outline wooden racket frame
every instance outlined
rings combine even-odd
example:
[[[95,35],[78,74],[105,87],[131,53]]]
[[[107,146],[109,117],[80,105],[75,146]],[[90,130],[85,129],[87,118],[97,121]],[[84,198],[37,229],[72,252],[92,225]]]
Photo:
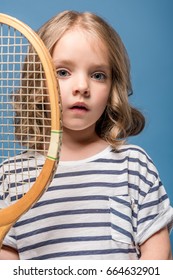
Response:
[[[43,167],[40,173],[35,182],[29,191],[20,199],[15,203],[11,205],[4,209],[0,209],[0,249],[5,236],[10,229],[13,224],[26,212],[37,202],[44,192],[51,181],[55,172],[58,162],[58,155],[60,151],[61,141],[61,113],[60,106],[61,102],[60,97],[60,92],[58,82],[55,73],[55,69],[53,64],[52,59],[48,50],[40,38],[29,26],[17,19],[5,14],[0,14],[0,23],[8,25],[17,30],[26,37],[28,41],[32,44],[39,57],[44,69],[46,78],[47,86],[49,93],[51,113],[51,135],[49,148],[47,156]]]

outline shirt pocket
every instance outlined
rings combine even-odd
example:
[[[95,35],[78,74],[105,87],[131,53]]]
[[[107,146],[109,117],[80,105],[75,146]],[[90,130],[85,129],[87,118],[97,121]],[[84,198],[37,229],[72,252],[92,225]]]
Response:
[[[111,230],[112,239],[116,241],[121,242],[128,244],[134,244],[134,237],[132,221],[132,206],[133,202],[129,196],[115,196],[113,197],[109,197],[110,208],[110,212]]]

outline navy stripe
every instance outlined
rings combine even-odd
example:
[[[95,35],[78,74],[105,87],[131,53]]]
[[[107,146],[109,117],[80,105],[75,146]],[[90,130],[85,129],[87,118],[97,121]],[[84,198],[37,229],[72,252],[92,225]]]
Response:
[[[21,162],[19,163],[34,159],[36,158],[34,156],[30,156],[26,158],[22,157],[21,159],[21,155],[25,154],[28,152],[26,151],[21,154],[17,154],[14,158],[15,159],[11,158],[8,160],[8,159],[4,161],[3,162],[0,166],[0,167],[11,164],[15,164]]]
[[[147,180],[145,176],[142,175],[137,171],[128,170],[128,173],[131,175],[139,177],[144,183],[151,187],[152,187],[153,183],[152,181]]]
[[[75,189],[82,188],[97,187],[101,187],[114,188],[126,186],[128,185],[128,182],[126,181],[122,181],[124,182],[117,182],[119,183],[114,182],[110,183],[106,182],[93,182],[85,183],[75,184],[65,185],[59,186],[59,185],[50,187],[49,186],[48,191],[52,191],[68,189]]]
[[[118,196],[114,196],[116,197],[110,197],[111,199],[115,201],[128,207],[131,208],[131,206],[130,202],[127,201],[122,198],[123,196],[121,198]],[[124,198],[126,197],[128,196],[124,196]]]
[[[160,204],[158,203],[162,203],[164,200],[168,199],[168,197],[166,193],[165,195],[164,195],[160,198],[157,200],[156,200],[142,204],[143,205],[139,205],[139,210],[143,210],[142,209],[151,207]]]
[[[65,172],[60,174],[57,170],[57,175],[56,173],[55,178],[72,177],[84,176],[89,175],[96,175],[96,174],[100,175],[104,174],[102,175],[116,175],[127,174],[128,170],[126,167],[125,169],[119,170],[92,170],[84,171],[84,170],[76,172]]]
[[[10,189],[18,187],[25,185],[23,184],[31,183],[35,182],[37,178],[36,177],[32,177],[32,178],[28,176],[28,178],[21,181],[20,181],[13,183],[8,184]],[[25,178],[25,173],[24,176]]]
[[[118,182],[120,183],[112,182],[114,183],[100,182],[94,182],[86,183],[74,184],[66,185],[58,186],[60,185],[53,186],[48,187],[47,192],[55,191],[60,190],[69,189],[78,189],[94,187],[111,188],[120,188],[128,186],[128,182],[126,181],[122,182]],[[14,196],[11,197],[11,201],[14,201],[20,199],[20,198],[25,195],[22,193],[23,194],[18,194]],[[33,183],[37,180],[34,178],[29,180],[30,183]],[[18,183],[18,187],[22,186],[21,181],[19,185]],[[27,183],[28,182],[27,180],[23,180],[23,182]],[[11,186],[11,183],[9,188],[8,186],[8,190]],[[44,201],[43,203],[45,204],[46,202]],[[37,204],[36,207],[38,207]],[[29,191],[29,188],[28,189]],[[17,194],[17,191],[16,192]]]
[[[87,196],[71,197],[67,197],[51,199],[50,201],[50,199],[45,201],[41,201],[37,202],[35,206],[32,208],[36,208],[42,206],[51,204],[56,203],[54,204],[59,203],[68,202],[77,201],[98,200],[104,200],[108,201],[109,199],[109,197],[108,196],[100,195],[90,195],[92,196]]]
[[[126,162],[124,161],[135,163],[137,163],[142,166],[146,168],[148,173],[152,174],[153,175],[157,178],[158,178],[158,174],[152,170],[148,167],[147,163],[144,162],[137,158],[131,158],[128,156],[127,156],[122,159],[109,159],[101,158],[93,161],[93,162],[108,163],[113,163],[118,164]]]
[[[34,176],[31,174],[28,173],[32,171],[36,172],[36,170],[33,166],[33,168],[27,168],[12,170],[11,170],[9,175],[9,172],[5,172],[1,178],[0,177],[0,182],[3,181],[5,181],[8,176],[17,174],[21,174],[21,176],[26,177],[27,174],[27,179],[21,180],[14,182],[8,183],[8,185],[10,188],[16,188],[16,186],[22,186],[24,182],[25,183],[37,181],[36,180],[37,177]],[[30,176],[32,175],[32,177]],[[8,180],[6,181],[8,182]]]
[[[32,250],[38,248],[55,244],[67,243],[74,242],[78,242],[95,241],[101,241],[112,240],[112,236],[110,235],[106,236],[84,236],[76,237],[64,238],[52,239],[41,242],[35,244],[29,245],[31,246],[22,247],[20,250],[20,252],[24,252],[28,250]]]
[[[119,217],[122,218],[122,224],[124,219],[125,220],[127,221],[132,225],[131,217],[128,216],[112,208],[110,208],[111,213],[114,214],[114,215]]]
[[[136,151],[140,153],[141,154],[143,154],[150,163],[153,164],[153,162],[150,157],[146,154],[146,152],[136,147],[129,146],[131,147],[125,147],[127,148],[120,149],[117,151],[115,152],[120,153],[121,153],[129,151]]]
[[[145,197],[147,193],[140,189],[139,190],[139,186],[134,184],[128,183],[128,187],[131,189],[133,189],[137,191],[137,193],[138,191],[140,195],[144,197]]]
[[[117,163],[118,164],[123,163],[129,159],[129,157],[127,156],[122,159],[111,159],[107,158],[109,159],[105,158],[100,158],[96,160],[91,161],[93,162],[102,163]]]
[[[152,214],[154,215],[150,215],[145,217],[141,219],[137,222],[137,225],[139,225],[147,221],[149,221],[155,219],[156,216],[158,216],[158,214]]]
[[[139,177],[141,180],[149,186],[151,187],[153,184],[154,183],[146,179],[146,177],[140,174],[138,171],[130,170],[126,168],[125,169],[119,170],[91,170],[87,171],[69,172],[61,173],[61,174],[57,172],[57,175],[56,173],[55,178],[72,177],[80,176],[95,175],[120,175],[127,174],[127,173],[131,175]]]
[[[150,187],[149,193],[158,192],[159,188],[163,186],[161,181],[159,181],[157,186],[154,187],[154,185],[151,189]]]
[[[119,232],[125,236],[129,237],[129,238],[133,243],[134,241],[132,234],[128,231],[123,228],[122,228],[117,225],[111,223],[112,230],[113,228],[114,230]],[[122,239],[118,240],[116,241],[122,241],[120,240]]]
[[[48,254],[33,258],[29,259],[30,260],[41,260],[53,258],[64,257],[81,256],[92,255],[90,256],[97,255],[101,255],[118,254],[123,254],[121,253],[127,254],[132,253],[136,253],[136,249],[108,249],[104,250],[97,250],[79,251],[62,252],[56,253]]]
[[[110,212],[110,210],[108,209],[79,209],[75,210],[72,210],[60,211],[48,213],[40,215],[35,216],[32,218],[27,219],[20,221],[16,223],[15,227],[23,226],[24,225],[32,223],[30,222],[35,222],[41,220],[47,219],[48,218],[60,216],[75,215],[95,214],[109,214]]]
[[[103,222],[97,223],[97,222],[95,223],[80,223],[66,224],[62,224],[40,228],[36,230],[29,232],[17,236],[17,240],[20,240],[27,237],[37,235],[44,232],[50,232],[56,230],[67,229],[84,228],[90,228],[95,227],[93,228],[100,227],[110,227],[111,225],[111,223],[109,222]],[[16,227],[15,225],[14,227]]]

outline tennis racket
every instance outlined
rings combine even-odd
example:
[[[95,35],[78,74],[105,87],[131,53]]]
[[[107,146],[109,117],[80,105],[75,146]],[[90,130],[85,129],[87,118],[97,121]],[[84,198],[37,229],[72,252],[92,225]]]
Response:
[[[1,248],[4,237],[16,221],[35,204],[45,191],[52,180],[58,164],[61,144],[61,104],[59,87],[51,57],[49,52],[40,38],[30,27],[18,20],[10,16],[4,14],[0,14],[0,248]]]

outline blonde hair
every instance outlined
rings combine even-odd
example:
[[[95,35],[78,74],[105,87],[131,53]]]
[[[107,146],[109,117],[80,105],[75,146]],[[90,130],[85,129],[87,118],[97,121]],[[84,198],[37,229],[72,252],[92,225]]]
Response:
[[[83,29],[84,31],[92,34],[101,40],[107,48],[109,56],[110,64],[112,71],[112,85],[108,103],[104,112],[96,124],[96,131],[98,135],[116,149],[118,145],[123,144],[128,137],[139,134],[143,129],[145,125],[145,119],[141,112],[131,106],[128,99],[129,96],[132,92],[132,88],[130,76],[130,63],[126,49],[118,33],[102,18],[95,14],[87,12],[82,13],[75,11],[65,11],[55,16],[45,23],[37,32],[49,50],[51,55],[52,55],[55,45],[60,38],[69,30],[77,26]]]

